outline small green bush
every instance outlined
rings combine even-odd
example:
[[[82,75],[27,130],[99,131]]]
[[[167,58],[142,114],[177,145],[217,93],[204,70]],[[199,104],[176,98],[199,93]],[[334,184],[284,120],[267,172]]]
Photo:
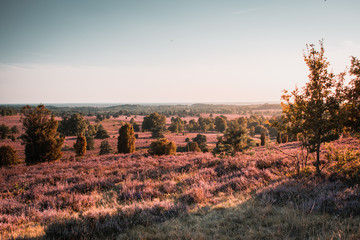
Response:
[[[102,155],[107,154],[112,152],[112,148],[108,141],[106,140],[105,140],[101,142],[99,155]]]
[[[150,146],[149,151],[148,149],[149,154],[154,155],[174,155],[176,154],[176,150],[177,148],[175,143],[165,138],[162,138],[158,140],[151,143]]]
[[[76,143],[74,144],[75,152],[77,156],[84,156],[86,152],[87,146],[86,148],[87,144],[86,139],[84,135],[82,134],[78,136],[77,139]]]
[[[200,152],[201,150],[198,145],[197,142],[189,142],[187,145],[187,150],[190,152]]]
[[[131,153],[135,152],[135,139],[133,125],[129,124],[125,124],[119,129],[118,146],[117,144],[118,152],[121,153]]]
[[[7,145],[4,145],[0,147],[0,167],[3,166],[13,165],[18,163],[17,155],[16,152],[11,146]]]

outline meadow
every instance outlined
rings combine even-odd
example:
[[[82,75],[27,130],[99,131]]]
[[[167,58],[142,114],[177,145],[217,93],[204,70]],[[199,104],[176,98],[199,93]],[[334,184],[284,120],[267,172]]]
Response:
[[[174,156],[150,156],[146,150],[152,140],[149,132],[140,133],[136,142],[137,152],[130,154],[116,154],[98,155],[100,140],[95,140],[95,150],[88,151],[84,157],[76,157],[72,147],[76,137],[67,137],[63,147],[63,156],[60,160],[28,166],[22,163],[18,165],[0,168],[0,239],[356,239],[360,238],[360,187],[346,176],[334,174],[333,167],[339,154],[335,149],[342,149],[355,154],[360,151],[359,139],[353,138],[343,138],[323,146],[321,153],[323,164],[324,179],[317,178],[312,163],[314,156],[310,155],[307,161],[307,166],[298,171],[298,165],[305,165],[305,153],[298,142],[279,144],[271,142],[265,146],[255,147],[231,157],[214,156],[210,153],[179,152]],[[109,142],[115,150],[120,121],[129,121],[129,117],[122,116],[101,121],[110,135]],[[185,138],[195,137],[197,133],[167,133],[166,137],[175,141],[178,146],[185,146]],[[1,140],[1,144],[11,144],[22,158],[24,154],[20,139],[13,140]],[[1,121],[10,126],[17,125],[21,129],[20,116],[2,117]],[[210,147],[215,146],[217,133],[206,133]],[[95,121],[94,117],[89,117],[90,122]],[[140,115],[136,120],[140,122]]]

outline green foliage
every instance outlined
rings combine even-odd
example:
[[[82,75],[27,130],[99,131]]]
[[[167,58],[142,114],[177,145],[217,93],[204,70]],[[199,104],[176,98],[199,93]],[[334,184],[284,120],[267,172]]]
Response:
[[[121,153],[131,153],[135,152],[135,137],[134,132],[133,125],[129,124],[125,124],[119,129],[118,146],[117,144],[118,152]]]
[[[149,148],[148,153],[152,155],[175,155],[176,153],[176,148],[177,148],[175,143],[165,138],[161,138],[151,143]]]
[[[8,135],[8,133],[9,135],[11,131],[9,127],[4,124],[1,124],[0,127],[0,139],[6,139]]]
[[[322,143],[331,141],[337,139],[342,131],[342,124],[340,110],[341,99],[342,79],[337,80],[333,73],[328,72],[329,63],[324,55],[324,50],[322,41],[320,41],[320,51],[315,50],[314,45],[307,46],[307,51],[304,55],[304,60],[310,71],[309,80],[300,92],[297,88],[289,95],[286,90],[281,99],[285,101],[283,104],[284,123],[286,126],[286,132],[293,134],[301,133],[303,137],[302,143],[308,152],[317,152],[316,163],[316,167],[317,175],[321,175],[320,168],[320,147]]]
[[[261,134],[261,146],[265,146],[266,142],[266,135],[263,131]]]
[[[12,127],[11,127],[10,131],[11,129],[11,133],[15,134],[19,133],[19,130],[17,126],[15,125]]]
[[[200,146],[196,143],[198,142],[188,142],[186,148],[187,146],[187,150],[190,152],[199,152],[202,150],[198,147]]]
[[[204,152],[208,152],[209,151],[207,145],[207,140],[206,136],[201,134],[197,134],[197,136],[191,140],[193,140],[193,142],[196,142],[201,150],[202,151]]]
[[[89,124],[87,127],[86,134],[87,135],[93,136],[96,135],[97,131],[97,127],[93,125]]]
[[[108,134],[108,133],[102,125],[100,124],[98,127],[96,134],[94,138],[97,139],[105,139],[111,137]]]
[[[166,117],[155,112],[149,115],[145,116],[142,124],[142,129],[145,131],[152,131],[155,129],[159,129],[163,130],[165,129],[166,121]]]
[[[349,86],[346,90],[345,95],[346,93],[346,104],[344,105],[346,117],[345,116],[346,121],[345,123],[347,127],[348,127],[353,131],[357,133],[360,133],[360,60],[354,57],[352,57],[351,62],[351,66],[349,72],[349,73],[353,78],[350,82]]]
[[[61,149],[64,139],[60,137],[58,131],[57,133],[58,122],[55,120],[53,114],[50,118],[50,111],[46,109],[44,105],[39,105],[36,109],[32,109],[29,105],[23,109],[24,117],[22,120],[25,132],[22,136],[22,139],[25,145],[25,162],[28,164],[33,164],[43,162],[50,161],[58,159],[62,156]]]
[[[278,132],[277,136],[277,140],[276,138],[278,144],[281,144],[282,142],[282,137],[281,132]]]
[[[111,153],[113,149],[112,148],[108,141],[106,140],[105,140],[101,142],[100,146],[100,150],[99,155],[102,155]]]
[[[241,126],[234,121],[230,121],[228,127],[225,132],[223,137],[221,136],[218,137],[218,141],[215,148],[213,149],[213,153],[216,154],[235,155],[236,152],[241,151],[242,151],[249,148],[250,147],[255,145],[253,140],[247,136],[246,131],[246,129],[242,126]]]
[[[18,163],[17,155],[16,152],[11,146],[7,145],[4,145],[0,147],[0,167],[3,166],[13,165]]]
[[[70,115],[70,119],[69,117],[64,117],[64,119],[60,122],[59,127],[59,132],[65,135],[66,136],[77,136],[81,134],[85,134],[85,129],[86,131],[88,123],[87,121],[81,114],[77,113]]]
[[[350,148],[343,148],[339,149],[329,145],[327,149],[326,157],[330,164],[329,170],[332,175],[332,178],[340,178],[341,180],[345,180],[350,182],[353,184],[360,184],[360,152],[354,150]]]
[[[139,132],[140,130],[140,125],[136,123],[136,122],[133,117],[132,119],[131,117],[130,124],[132,124],[134,131],[135,132]]]
[[[75,152],[77,156],[84,156],[86,152],[87,146],[87,144],[86,137],[82,134],[78,136],[77,139],[76,143],[74,144]]]
[[[85,135],[86,139],[86,144],[87,142],[86,146],[86,150],[91,150],[95,149],[94,143],[95,145],[94,138],[94,137],[90,135],[86,134],[88,135]]]
[[[168,129],[169,130],[173,133],[180,133],[184,131],[184,124],[183,120],[179,117],[175,118],[172,118],[171,120],[171,124]]]
[[[215,119],[215,129],[220,132],[224,132],[226,130],[227,124],[227,118],[225,116],[221,115],[222,116],[217,116]]]

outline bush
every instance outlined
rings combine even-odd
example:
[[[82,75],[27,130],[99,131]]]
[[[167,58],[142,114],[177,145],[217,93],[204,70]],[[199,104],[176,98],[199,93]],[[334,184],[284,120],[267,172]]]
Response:
[[[107,154],[112,152],[112,148],[108,141],[105,140],[101,142],[99,155],[102,155]]]
[[[32,109],[30,106],[24,107],[23,111],[25,118],[22,119],[23,125],[26,132],[22,135],[22,139],[25,145],[25,162],[28,164],[33,164],[37,163],[50,161],[58,159],[62,156],[61,149],[62,145],[64,141],[64,138],[60,137],[58,131],[57,133],[58,122],[55,120],[53,114],[50,118],[50,111],[46,109],[44,105],[39,105],[36,109]]]
[[[82,134],[78,136],[77,139],[76,143],[74,144],[75,152],[77,156],[84,156],[86,152],[87,147],[86,149],[87,144],[85,136]]]
[[[160,139],[151,143],[150,146],[149,151],[148,149],[149,154],[154,155],[175,155],[176,153],[176,148],[177,148],[175,143],[165,138],[161,138],[163,139]]]
[[[86,128],[87,130],[87,125],[88,125],[86,120],[81,114],[77,113],[70,115],[70,118],[66,117],[60,122],[58,131],[66,136],[78,136],[81,134],[85,133]]]
[[[193,137],[193,142],[196,142],[198,146],[201,150],[202,151],[204,152],[208,152],[207,141],[207,140],[206,136],[201,134],[197,134],[197,135],[194,139]]]
[[[263,131],[261,134],[261,146],[265,146],[266,142],[266,135]]]
[[[108,133],[101,124],[98,127],[98,129],[95,136],[95,139],[105,139],[111,137],[108,134]]]
[[[16,151],[10,146],[9,145],[5,145],[0,147],[0,167],[3,166],[13,165],[18,163]]]
[[[119,129],[118,146],[117,144],[118,152],[121,153],[131,153],[135,152],[135,139],[133,125],[129,124],[125,124]]]
[[[189,142],[187,145],[187,150],[190,152],[200,152],[201,150],[196,142]]]
[[[4,124],[1,124],[0,127],[0,139],[6,139],[8,134],[9,134],[11,130],[10,129],[9,127]]]
[[[86,135],[85,138],[86,136],[86,144],[87,142],[86,146],[86,150],[91,150],[95,149],[94,144],[94,137],[90,135]]]

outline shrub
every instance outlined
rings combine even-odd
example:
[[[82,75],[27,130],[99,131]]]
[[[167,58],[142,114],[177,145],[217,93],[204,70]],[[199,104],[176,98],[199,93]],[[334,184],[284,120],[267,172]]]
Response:
[[[53,114],[50,118],[50,111],[46,109],[44,105],[39,105],[36,109],[32,109],[30,106],[24,107],[23,111],[25,118],[22,119],[23,125],[25,132],[22,136],[22,139],[25,145],[25,162],[28,164],[33,164],[43,162],[50,161],[58,159],[62,156],[61,149],[64,139],[60,137],[58,131],[57,133],[58,122],[55,120]]]
[[[10,132],[10,128],[4,124],[1,124],[0,127],[0,139],[5,139]]]
[[[76,143],[74,144],[75,152],[77,156],[84,156],[86,152],[87,147],[86,149],[87,144],[85,136],[82,134],[78,136],[77,139]]]
[[[190,152],[200,152],[201,150],[198,145],[197,142],[191,142],[187,143],[187,150]]]
[[[175,155],[176,153],[176,148],[177,148],[175,143],[165,138],[161,138],[163,139],[160,139],[151,143],[148,152],[152,155]]]
[[[133,125],[129,124],[125,124],[119,129],[118,146],[117,144],[118,152],[121,153],[131,153],[135,152],[135,139]]]
[[[193,137],[193,142],[196,142],[197,143],[199,148],[204,152],[208,152],[208,148],[206,142],[207,144],[207,139],[205,135],[200,134],[196,134],[198,135],[194,138]]]
[[[263,131],[261,134],[261,146],[265,146],[266,142],[266,135]]]
[[[17,126],[15,124],[13,127],[12,126],[10,130],[12,131],[10,132],[14,134],[19,133],[19,130]]]
[[[91,150],[95,149],[94,144],[94,137],[90,135],[87,134],[85,137],[86,139],[86,144],[87,142],[86,146],[86,150]]]
[[[60,122],[59,127],[59,132],[65,135],[66,136],[77,136],[84,133],[87,128],[87,122],[85,118],[80,114],[78,113],[74,113],[76,114],[73,114],[69,117],[64,117],[64,119]]]
[[[102,155],[107,154],[112,152],[112,148],[108,141],[105,140],[101,142],[99,155]]]
[[[0,167],[2,166],[6,166],[10,165],[17,164],[18,160],[17,161],[17,156],[16,152],[11,146],[7,145],[4,145],[0,147]]]
[[[95,139],[105,139],[111,137],[108,134],[108,133],[101,124],[98,127],[98,129],[95,136]]]
[[[155,112],[145,117],[144,118],[142,125],[142,129],[145,131],[153,131],[153,129],[160,128],[162,131],[165,127],[166,123],[166,117]]]

